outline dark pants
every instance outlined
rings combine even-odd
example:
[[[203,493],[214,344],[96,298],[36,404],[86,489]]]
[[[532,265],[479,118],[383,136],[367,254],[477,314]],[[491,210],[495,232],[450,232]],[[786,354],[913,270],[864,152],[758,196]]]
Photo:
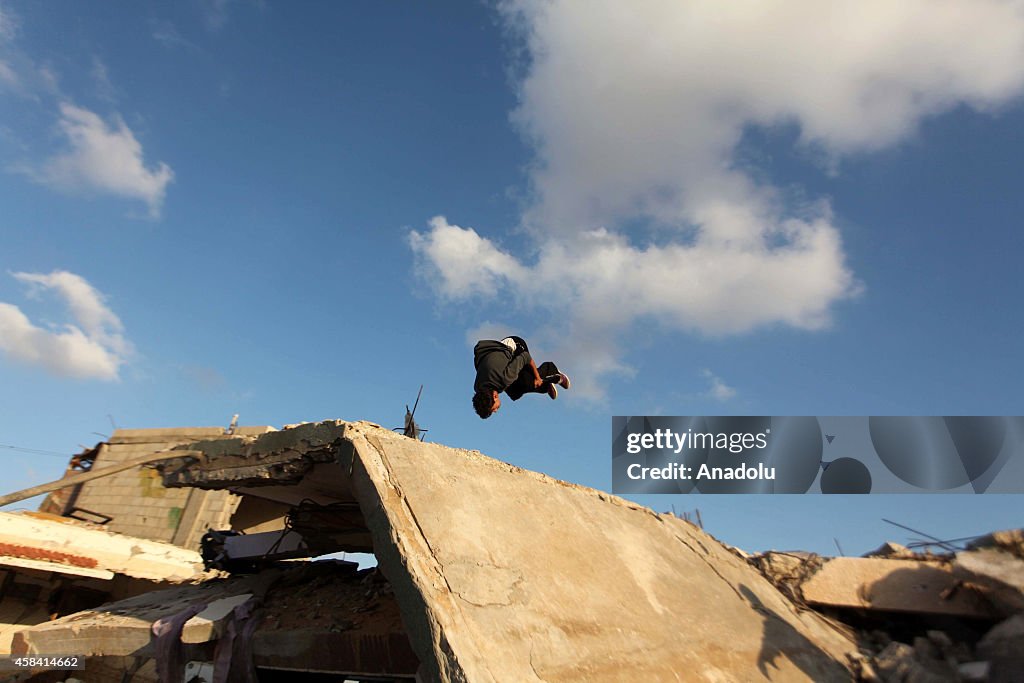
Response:
[[[534,377],[532,369],[527,365],[519,374],[515,382],[505,389],[505,393],[514,401],[518,400],[526,393],[547,393],[546,384],[542,384],[539,388],[534,388],[533,383]],[[549,361],[541,363],[538,367],[538,373],[543,380],[553,375],[557,375],[559,371],[555,364]]]

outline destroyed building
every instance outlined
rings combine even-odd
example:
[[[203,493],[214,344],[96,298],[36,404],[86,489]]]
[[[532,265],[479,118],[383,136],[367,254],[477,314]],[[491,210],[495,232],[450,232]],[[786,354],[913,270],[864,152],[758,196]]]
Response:
[[[58,489],[48,495],[36,513],[0,513],[0,655],[8,654],[14,631],[81,610],[180,583],[196,580],[205,575],[198,549],[206,528],[229,528],[232,523],[248,524],[244,509],[238,514],[241,498],[226,491],[164,488],[156,469],[135,467],[117,473]],[[226,436],[224,428],[119,429],[106,441],[73,456],[64,477],[71,482],[96,467],[96,471],[201,439],[214,439]],[[231,430],[237,434],[258,434],[273,430],[269,427],[242,427]]]
[[[229,515],[200,544],[207,565],[221,572],[217,578],[126,598],[20,630],[11,637],[17,654],[79,652],[88,658],[85,672],[41,673],[33,680],[213,680],[626,681],[735,681],[960,680],[1012,680],[1020,637],[1021,547],[1004,538],[950,559],[821,558],[791,553],[750,556],[724,545],[693,524],[593,489],[573,485],[469,451],[419,442],[365,422],[328,421],[250,435],[220,435],[176,445],[158,465],[159,482],[176,496],[230,495]],[[338,552],[373,552],[380,566],[362,571],[346,561],[287,561]],[[961,621],[977,630],[969,645],[955,640]],[[900,613],[924,619],[899,634]],[[178,524],[171,538],[182,542],[197,535]],[[874,632],[887,628],[894,637],[885,642]],[[876,563],[921,562],[912,566]]]
[[[163,486],[158,471],[149,467],[138,467],[52,492],[40,505],[40,511],[100,524],[110,531],[198,550],[201,537],[208,528],[228,529],[242,499],[226,490],[174,489]],[[234,427],[229,434],[219,427],[199,427],[176,429],[117,429],[108,440],[72,458],[66,476],[108,466],[197,441],[260,434],[273,431],[272,427]]]

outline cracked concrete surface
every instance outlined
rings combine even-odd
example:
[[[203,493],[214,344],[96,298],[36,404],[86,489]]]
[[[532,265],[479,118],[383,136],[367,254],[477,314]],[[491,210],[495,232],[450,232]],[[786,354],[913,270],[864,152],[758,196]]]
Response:
[[[441,641],[451,653],[434,674],[440,680],[498,681],[849,680],[845,654],[854,649],[852,643],[813,614],[800,612],[753,568],[693,525],[594,490],[562,482],[472,452],[416,442],[369,425],[356,424],[345,433],[358,454],[354,475],[359,501],[374,511],[370,527],[378,550],[381,566],[391,581],[419,595],[428,615],[432,656],[420,655],[422,662],[445,660]]]
[[[688,523],[604,493],[524,470],[475,452],[415,441],[369,423],[329,421],[244,439],[217,442],[205,461],[167,464],[164,483],[205,487],[294,485],[301,488],[302,473],[315,464],[339,468],[349,490],[337,492],[338,499],[355,496],[365,519],[381,569],[393,588],[411,644],[421,663],[424,680],[488,682],[723,681],[849,681],[846,657],[856,646],[817,615],[800,611],[755,569],[712,537]]]

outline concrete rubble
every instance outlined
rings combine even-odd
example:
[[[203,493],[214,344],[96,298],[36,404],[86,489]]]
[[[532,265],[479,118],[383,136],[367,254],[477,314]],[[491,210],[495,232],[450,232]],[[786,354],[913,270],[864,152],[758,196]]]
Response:
[[[232,516],[241,499],[227,491],[196,491],[164,488],[155,469],[137,467],[90,481],[67,486],[50,493],[43,502],[38,513],[0,513],[0,655],[9,654],[13,633],[30,626],[98,605],[184,581],[195,581],[207,576],[198,550],[199,540],[208,526],[220,527]],[[272,430],[268,427],[240,427],[227,434],[221,427],[173,429],[117,429],[108,440],[71,457],[64,479],[75,483],[84,474],[100,474],[104,468],[116,469],[123,463],[201,438],[209,440],[237,434],[260,434]]]
[[[181,681],[187,671],[218,680],[322,680],[322,674],[360,680],[503,681],[1007,681],[1020,671],[1024,612],[1017,606],[1024,555],[1021,532],[998,532],[956,554],[923,553],[890,543],[864,558],[827,558],[797,551],[750,555],[726,546],[688,521],[655,512],[609,494],[557,480],[469,451],[416,441],[366,422],[328,421],[238,434],[194,433],[171,446],[203,457],[167,457],[146,485],[184,502],[211,495],[224,502],[211,516],[199,508],[192,518],[212,520],[198,547],[207,566],[223,570],[218,577],[100,605],[15,632],[10,647],[21,654],[77,651],[89,656],[81,680]],[[342,552],[373,552],[379,566],[359,572],[351,562],[305,560],[311,556]],[[197,524],[171,533],[178,545],[197,546]]]
[[[917,552],[890,542],[861,558],[825,558],[805,553],[769,552],[753,557],[751,562],[797,604],[812,608],[858,631],[859,656],[853,657],[854,667],[862,680],[899,681],[983,681],[998,683],[1024,680],[1024,530],[998,531],[970,542],[963,551],[939,553],[932,551]]]
[[[1024,530],[1007,530],[993,533],[972,542],[966,551],[957,553],[953,568],[954,573],[963,580],[981,586],[994,597],[993,601],[1006,616],[1024,611]]]
[[[801,584],[801,594],[808,604],[831,606],[980,618],[993,618],[996,613],[991,603],[975,591],[959,590],[960,582],[949,568],[937,562],[894,559],[838,557],[828,560]]]
[[[10,654],[12,637],[19,630],[80,609],[176,583],[200,580],[208,576],[199,553],[172,545],[118,534],[95,525],[43,513],[21,512],[0,512],[0,655]]]
[[[204,570],[202,559],[198,552],[163,543],[118,534],[94,525],[84,524],[39,513],[18,513],[0,512],[0,565],[110,579],[116,574],[154,581],[182,582],[200,577]]]
[[[253,668],[317,671],[412,678],[420,665],[409,644],[393,594],[379,572],[372,569],[357,571],[355,563],[323,561],[269,569],[257,575],[212,580],[201,585],[156,591],[56,620],[15,635],[14,651],[77,652],[88,657],[87,680],[119,680],[126,670],[134,668],[131,681],[181,680],[187,662],[212,662],[244,681]],[[221,612],[213,621],[208,615]]]
[[[395,667],[387,675],[424,681],[849,680],[848,655],[857,648],[848,635],[814,613],[799,610],[745,560],[691,524],[595,490],[558,481],[472,452],[415,441],[368,423],[329,421],[253,436],[194,441],[181,447],[204,452],[205,458],[168,459],[161,467],[165,486],[222,490],[287,513],[288,528],[321,549],[373,550],[378,562],[371,593],[398,617],[389,630],[375,633],[376,650],[356,638],[364,606],[341,588],[345,580],[335,577],[317,594],[293,601],[279,582],[267,588],[261,600],[252,583],[279,571],[301,571],[302,562],[249,567],[255,574],[219,583],[216,593],[202,585],[178,590],[174,599],[153,594],[60,619],[20,632],[13,646],[20,653],[42,652],[74,643],[89,650],[91,665],[110,672],[142,660],[132,680],[178,665],[154,644],[162,624],[179,624],[172,640],[200,661],[215,662],[228,632],[251,629],[251,651],[234,656],[263,672],[285,668],[359,676],[380,675],[380,670],[354,669],[343,643],[360,642],[359,652],[375,651]],[[224,599],[252,593],[253,617],[240,626],[223,614]],[[222,536],[214,545],[221,562],[233,536]],[[331,621],[318,630],[306,628],[317,613]],[[337,634],[338,647],[318,647],[328,633]],[[274,599],[289,606],[271,614],[266,607]],[[262,532],[284,537],[283,527]]]

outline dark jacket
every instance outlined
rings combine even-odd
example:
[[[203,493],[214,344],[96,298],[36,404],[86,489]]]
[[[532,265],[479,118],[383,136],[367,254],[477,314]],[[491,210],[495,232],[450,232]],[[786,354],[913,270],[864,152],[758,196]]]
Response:
[[[481,340],[474,346],[474,364],[477,372],[474,388],[475,392],[490,390],[502,392],[515,382],[521,371],[528,366],[532,359],[525,341],[513,335],[512,339],[516,341],[517,348],[514,354],[505,344],[495,340]]]

